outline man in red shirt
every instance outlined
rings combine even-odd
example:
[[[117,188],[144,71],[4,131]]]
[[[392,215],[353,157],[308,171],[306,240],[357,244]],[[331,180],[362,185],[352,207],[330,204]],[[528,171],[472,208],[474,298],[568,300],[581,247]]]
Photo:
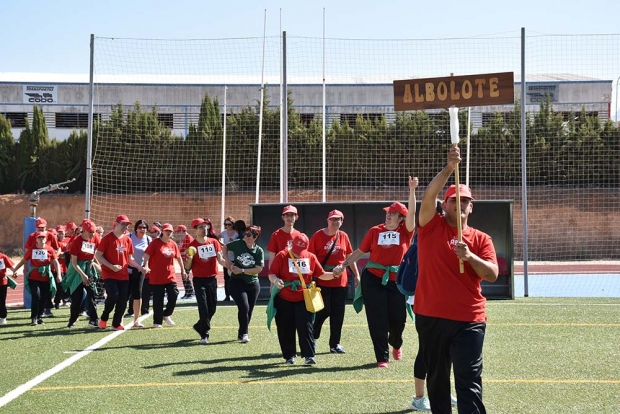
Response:
[[[284,223],[283,227],[275,231],[271,236],[268,243],[267,249],[266,249],[269,254],[269,265],[271,264],[276,254],[286,248],[291,248],[291,242],[295,236],[302,233],[294,229],[294,225],[299,216],[296,207],[289,205],[283,208],[282,219]]]
[[[461,159],[459,147],[450,147],[446,167],[429,183],[423,198],[419,215],[418,252],[418,277],[414,307],[416,325],[427,371],[427,386],[430,403],[433,413],[451,413],[450,378],[450,364],[452,360],[458,403],[458,412],[486,413],[482,398],[482,351],[486,327],[485,300],[481,292],[481,280],[494,282],[498,275],[498,265],[494,247],[490,236],[469,226],[467,222],[473,208],[471,189],[463,184],[459,186],[460,200],[456,200],[456,189],[453,185],[446,190],[443,203],[444,217],[436,212],[436,198]],[[458,241],[457,216],[457,202],[461,205],[462,242]],[[463,262],[464,272],[460,272],[459,260]]]
[[[106,329],[110,313],[114,310],[112,325],[112,330],[125,330],[121,323],[127,304],[127,298],[129,283],[128,264],[146,274],[148,272],[133,259],[133,245],[130,238],[126,233],[128,225],[132,224],[126,215],[120,215],[115,219],[113,231],[104,236],[98,246],[95,255],[102,268],[102,277],[107,295],[99,323],[100,329]]]
[[[36,247],[36,236],[37,232],[46,232],[46,238],[45,243],[49,246],[58,254],[59,250],[59,245],[55,236],[47,231],[47,221],[43,218],[39,218],[35,221],[35,225],[36,231],[30,234],[24,246],[25,249],[31,249]]]

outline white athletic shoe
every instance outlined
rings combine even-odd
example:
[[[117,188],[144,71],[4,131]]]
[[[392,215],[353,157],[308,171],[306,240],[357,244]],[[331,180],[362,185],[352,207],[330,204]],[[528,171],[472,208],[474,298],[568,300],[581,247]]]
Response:
[[[165,316],[163,319],[166,324],[170,326],[174,326],[176,325],[174,321],[169,317],[171,316]]]
[[[250,341],[250,339],[248,335],[249,334],[243,334],[241,339],[238,341],[241,343],[246,343]]]
[[[153,324],[153,328],[161,328],[164,327],[160,324]]]
[[[7,323],[6,318],[0,318],[0,325],[6,325]]]

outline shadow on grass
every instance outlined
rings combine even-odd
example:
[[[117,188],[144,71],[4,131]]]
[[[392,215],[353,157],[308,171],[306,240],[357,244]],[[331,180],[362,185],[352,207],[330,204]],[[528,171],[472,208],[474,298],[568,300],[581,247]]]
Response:
[[[283,360],[280,353],[264,353],[259,355],[224,358],[218,358],[201,361],[192,361],[193,364],[204,364],[203,368],[173,372],[173,376],[193,376],[214,373],[235,372],[241,372],[246,374],[245,376],[241,375],[241,378],[247,378],[243,382],[264,381],[281,379],[299,375],[305,375],[313,370],[319,371],[323,373],[335,372],[340,373],[348,371],[357,371],[361,369],[375,369],[375,364],[371,363],[344,367],[340,366],[336,367],[320,367],[320,365],[307,365],[303,364],[303,358],[298,358],[298,363],[295,365],[286,365]],[[174,366],[186,365],[188,361],[181,361],[177,362],[158,364],[143,367],[146,369],[157,369]],[[282,362],[271,362],[255,363],[259,361],[272,360],[276,359]],[[240,362],[246,362],[246,364],[239,365]]]

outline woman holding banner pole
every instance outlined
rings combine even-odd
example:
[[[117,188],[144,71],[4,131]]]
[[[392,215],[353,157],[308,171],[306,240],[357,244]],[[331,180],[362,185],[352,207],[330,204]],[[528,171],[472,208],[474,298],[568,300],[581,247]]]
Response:
[[[387,368],[389,364],[389,345],[391,345],[393,358],[399,361],[402,357],[403,332],[406,322],[406,303],[404,295],[396,287],[396,273],[403,258],[410,246],[415,227],[416,198],[415,191],[418,185],[418,177],[409,177],[409,195],[408,202],[409,208],[397,201],[383,209],[386,213],[385,222],[373,227],[368,231],[358,249],[343,263],[334,269],[334,274],[340,274],[351,263],[356,261],[369,251],[370,259],[362,272],[361,279],[353,306],[357,312],[361,312],[360,298],[366,306],[366,315],[370,334],[373,344],[376,360],[379,368]]]

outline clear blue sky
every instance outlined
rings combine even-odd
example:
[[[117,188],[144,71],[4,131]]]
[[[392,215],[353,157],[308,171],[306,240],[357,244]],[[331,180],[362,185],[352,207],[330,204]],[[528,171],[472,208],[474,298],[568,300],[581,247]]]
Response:
[[[13,0],[2,3],[1,12],[0,37],[3,41],[0,63],[0,72],[88,73],[89,57],[89,35],[113,37],[180,39],[205,39],[239,37],[261,37],[263,33],[264,10],[267,10],[267,35],[278,35],[281,9],[283,29],[293,36],[322,37],[323,7],[326,11],[327,37],[356,39],[410,39],[484,36],[502,33],[517,35],[523,26],[529,34],[607,34],[620,32],[620,0],[565,1],[561,2],[524,0],[518,1],[402,1],[332,0],[328,2],[252,0],[239,1],[135,0],[90,2],[71,0],[49,1]]]

